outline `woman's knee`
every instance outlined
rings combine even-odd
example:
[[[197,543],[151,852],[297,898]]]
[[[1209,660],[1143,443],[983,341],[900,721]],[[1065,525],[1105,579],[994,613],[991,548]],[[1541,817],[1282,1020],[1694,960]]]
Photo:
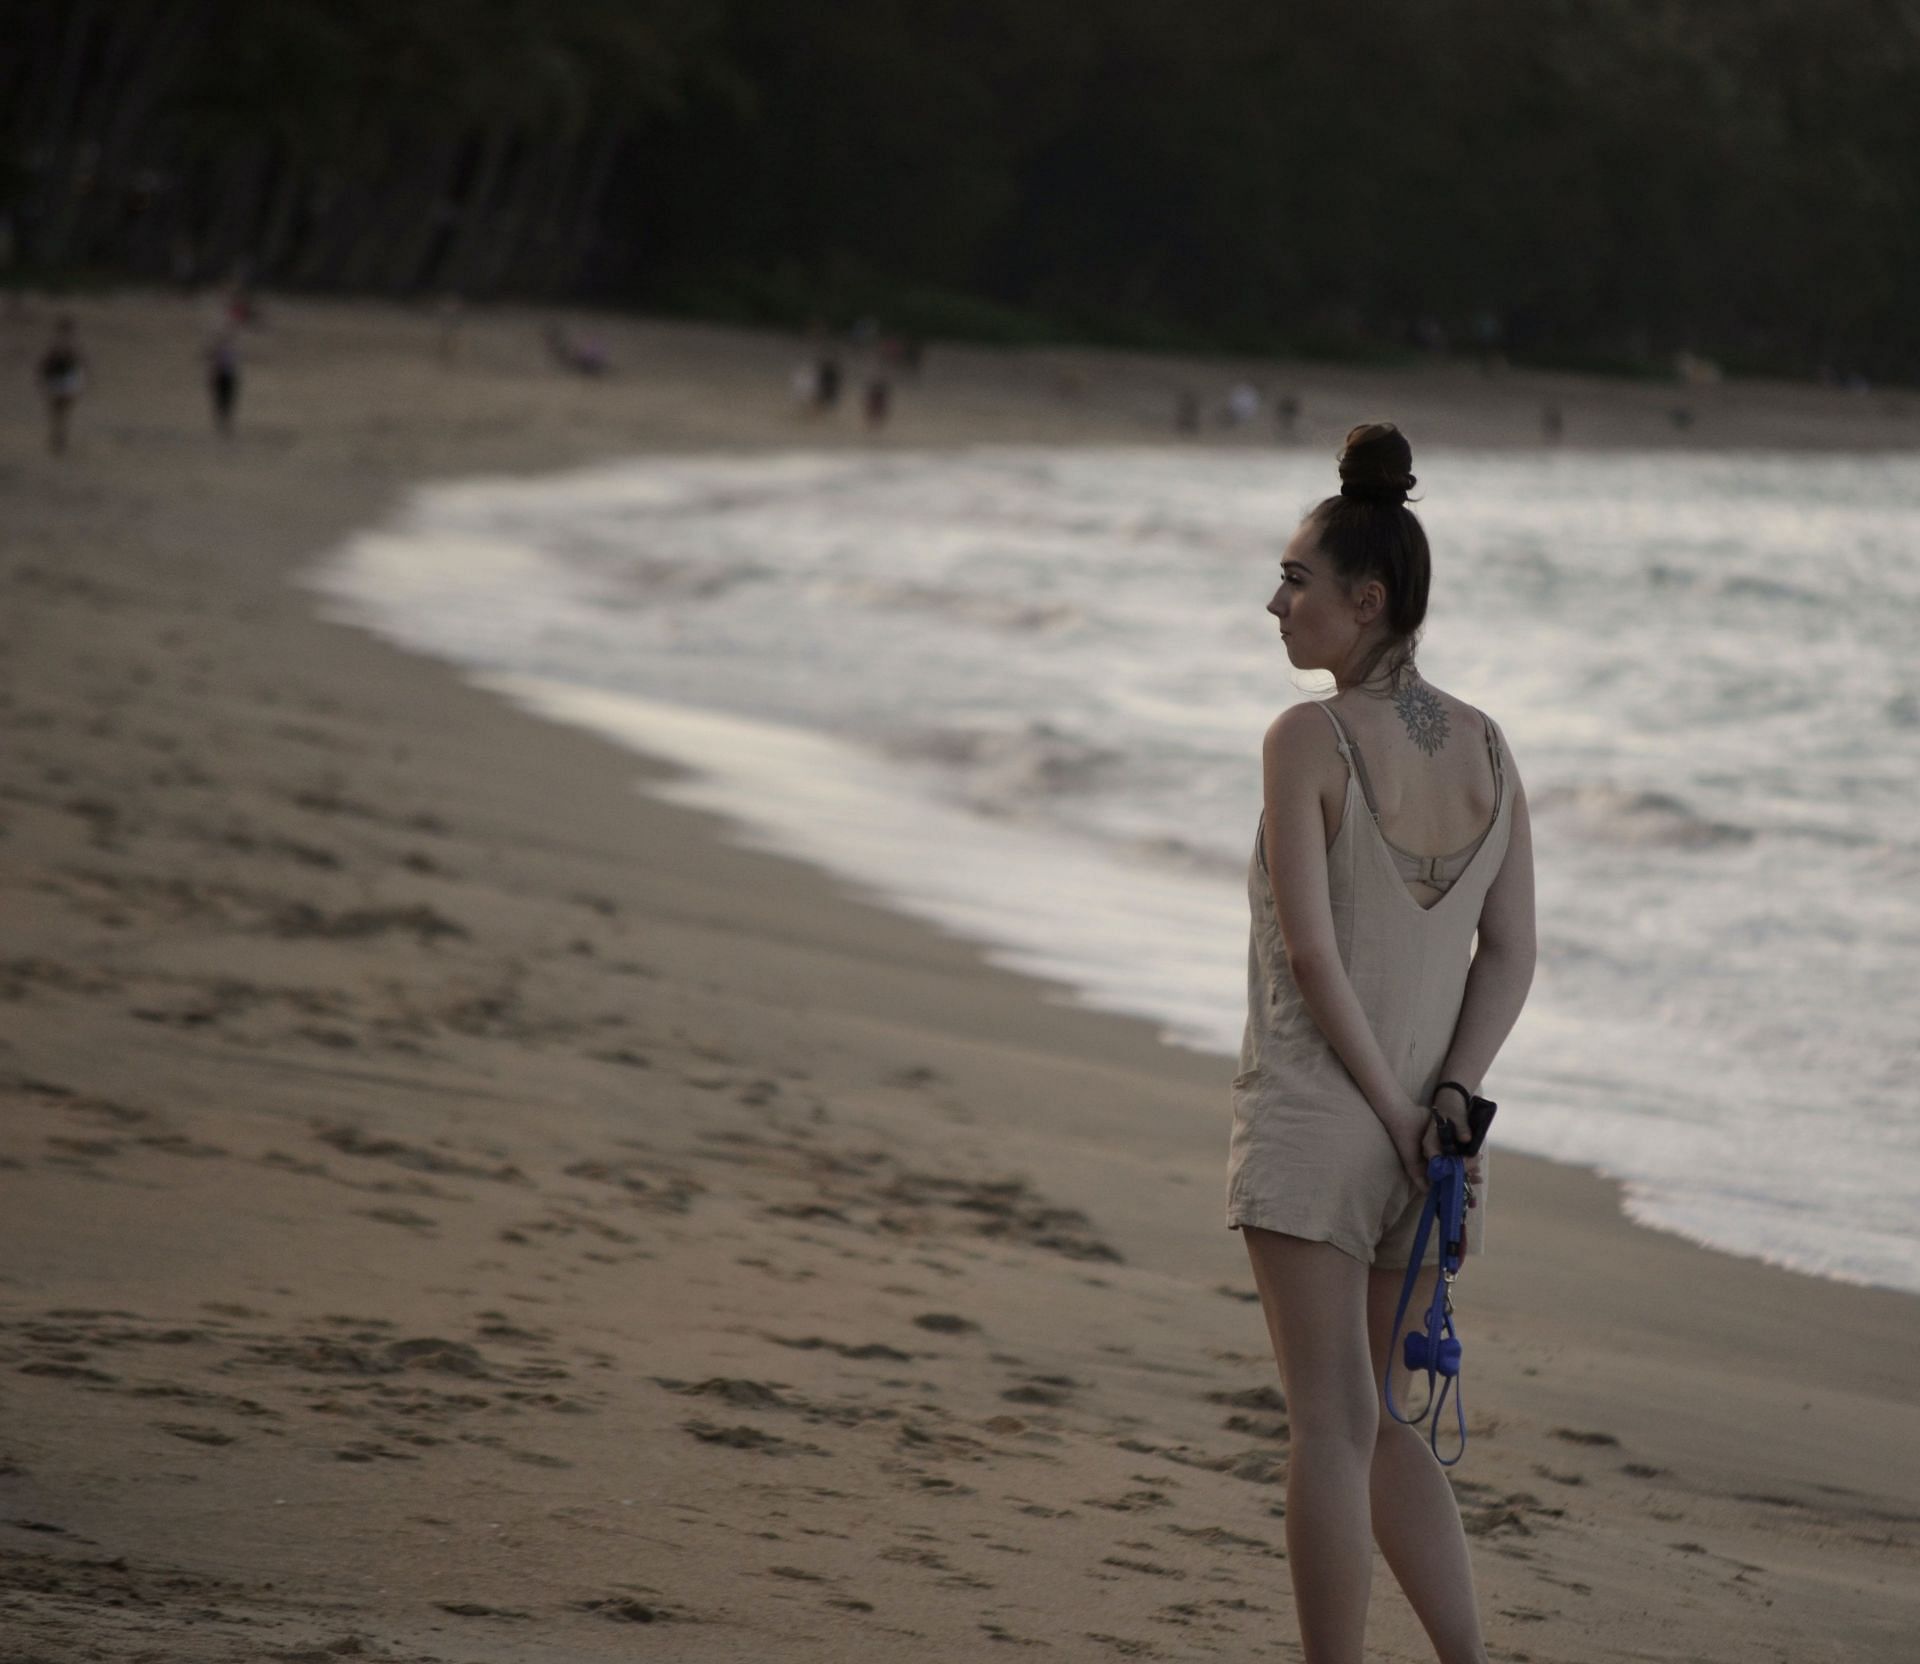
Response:
[[[1293,1447],[1337,1445],[1349,1449],[1358,1456],[1370,1459],[1378,1440],[1383,1417],[1371,1378],[1315,1383],[1304,1389],[1293,1385],[1288,1392],[1289,1439]]]
[[[1247,1242],[1286,1391],[1293,1442],[1341,1444],[1360,1454],[1370,1453],[1378,1431],[1378,1389],[1369,1347],[1365,1266],[1332,1245],[1273,1233],[1247,1231]]]

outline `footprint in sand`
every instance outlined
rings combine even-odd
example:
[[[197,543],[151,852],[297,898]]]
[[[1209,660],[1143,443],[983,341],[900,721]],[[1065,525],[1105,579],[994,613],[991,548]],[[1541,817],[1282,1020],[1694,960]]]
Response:
[[[1528,1519],[1555,1519],[1564,1517],[1565,1510],[1546,1506],[1531,1493],[1519,1491],[1476,1508],[1462,1510],[1462,1523],[1467,1535],[1489,1537],[1505,1534],[1530,1538],[1534,1533]]]
[[[367,940],[398,932],[412,935],[423,946],[443,939],[468,940],[472,935],[466,927],[424,903],[401,907],[359,908],[330,914],[307,903],[297,901],[281,904],[266,926],[275,935],[290,939]]]
[[[244,1351],[256,1362],[299,1369],[310,1373],[364,1377],[382,1377],[420,1370],[491,1380],[495,1372],[487,1360],[471,1345],[434,1336],[386,1342],[362,1332],[347,1342],[324,1336],[280,1338],[248,1343]],[[387,1328],[380,1320],[342,1320],[349,1323],[362,1322]]]
[[[1116,1441],[1117,1448],[1136,1454],[1154,1455],[1166,1461],[1206,1471],[1223,1473],[1253,1483],[1268,1485],[1285,1483],[1288,1463],[1284,1454],[1270,1450],[1256,1449],[1212,1455],[1186,1445],[1159,1446],[1129,1436]]]
[[[783,1439],[743,1424],[728,1427],[698,1418],[682,1423],[682,1428],[703,1442],[770,1456],[786,1456],[799,1454],[829,1455],[826,1450],[816,1445]]]
[[[504,1161],[473,1161],[382,1135],[368,1133],[355,1125],[318,1123],[314,1132],[316,1140],[343,1154],[359,1158],[382,1161],[405,1169],[444,1175],[457,1175],[519,1185],[532,1183],[520,1168]]]
[[[962,1316],[948,1313],[925,1313],[911,1319],[915,1325],[931,1332],[945,1334],[957,1334],[980,1331],[980,1324]]]
[[[612,1050],[589,1053],[594,1060],[640,1069],[652,1069],[651,1059],[643,1054],[630,1048],[620,1048]]]
[[[495,1310],[486,1310],[475,1314],[478,1325],[477,1332],[483,1339],[530,1344],[551,1345],[555,1340],[554,1334],[547,1330],[532,1330],[514,1324],[506,1314]]]
[[[664,1604],[652,1597],[643,1599],[625,1595],[616,1595],[572,1602],[575,1607],[615,1622],[648,1624],[672,1619],[674,1615]]]
[[[1169,1522],[1162,1525],[1160,1529],[1213,1549],[1245,1550],[1264,1558],[1285,1558],[1285,1551],[1265,1540],[1236,1533],[1219,1526],[1192,1528]]]
[[[804,1350],[827,1349],[847,1359],[856,1360],[910,1361],[917,1355],[877,1342],[853,1344],[832,1341],[816,1336],[790,1338],[763,1332],[762,1338],[783,1346]]]
[[[1279,1389],[1268,1383],[1249,1388],[1232,1391],[1212,1391],[1204,1395],[1207,1402],[1242,1409],[1282,1412],[1286,1410],[1285,1398]]]
[[[1057,1375],[1033,1375],[1022,1384],[1002,1391],[1001,1399],[1015,1403],[1051,1407],[1063,1406],[1068,1402],[1072,1391],[1081,1384],[1069,1377]]]
[[[777,1264],[763,1257],[755,1256],[737,1256],[733,1263],[760,1271],[764,1275],[781,1282],[803,1282],[817,1279],[820,1273],[813,1269],[805,1267],[791,1267]]]
[[[611,1187],[622,1193],[625,1200],[656,1211],[685,1215],[694,1199],[706,1192],[706,1187],[685,1170],[668,1165],[652,1157],[631,1158],[592,1158],[576,1161],[563,1170],[565,1176]]]
[[[711,1377],[696,1383],[653,1376],[655,1383],[667,1390],[685,1396],[700,1396],[716,1399],[735,1408],[796,1413],[809,1422],[825,1422],[843,1426],[855,1426],[871,1421],[897,1420],[899,1412],[892,1408],[851,1403],[825,1404],[798,1396],[792,1390],[741,1378]]]
[[[36,1360],[20,1366],[19,1374],[103,1384],[116,1384],[120,1377],[84,1365],[54,1360]]]
[[[784,1395],[778,1388],[750,1380],[720,1377],[712,1377],[696,1384],[669,1378],[653,1377],[654,1383],[675,1394],[712,1397],[738,1408],[769,1410],[796,1410],[802,1408],[801,1403]]]
[[[236,1436],[210,1426],[182,1423],[153,1423],[155,1429],[177,1438],[207,1446],[223,1446],[239,1442]]]
[[[359,1216],[411,1230],[424,1235],[435,1235],[438,1230],[438,1221],[432,1218],[404,1208],[378,1208],[362,1210],[354,1210]]]
[[[104,1099],[89,1096],[66,1086],[31,1077],[17,1077],[8,1085],[26,1097],[44,1105],[56,1105],[65,1111],[117,1127],[133,1126],[152,1119],[151,1112]],[[25,962],[17,961],[0,968],[0,991],[4,991],[4,977]]]
[[[1050,1643],[1027,1637],[1018,1636],[997,1623],[983,1620],[978,1626],[991,1641],[997,1644],[1031,1648],[1036,1647],[1048,1647]]]
[[[420,1459],[406,1452],[371,1441],[363,1441],[334,1449],[333,1454],[337,1460],[355,1463],[368,1463],[380,1460],[413,1461]]]
[[[1146,1575],[1183,1580],[1187,1574],[1182,1570],[1145,1560],[1122,1556],[1105,1556],[1100,1564]]]
[[[1114,1497],[1090,1497],[1082,1499],[1083,1505],[1121,1513],[1149,1511],[1171,1505],[1171,1499],[1164,1492],[1148,1489],[1130,1491]]]
[[[198,826],[182,826],[191,837],[243,854],[258,855],[291,861],[303,866],[320,870],[338,870],[343,864],[341,858],[330,849],[277,835],[257,833],[243,826],[231,826],[217,833]]]

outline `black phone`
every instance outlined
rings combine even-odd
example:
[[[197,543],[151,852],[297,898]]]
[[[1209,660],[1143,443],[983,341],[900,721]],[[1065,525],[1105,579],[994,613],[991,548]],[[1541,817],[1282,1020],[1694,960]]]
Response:
[[[1469,1102],[1467,1119],[1470,1137],[1462,1142],[1444,1117],[1440,1119],[1442,1149],[1444,1153],[1467,1158],[1478,1153],[1483,1146],[1497,1108],[1496,1102],[1475,1095]]]

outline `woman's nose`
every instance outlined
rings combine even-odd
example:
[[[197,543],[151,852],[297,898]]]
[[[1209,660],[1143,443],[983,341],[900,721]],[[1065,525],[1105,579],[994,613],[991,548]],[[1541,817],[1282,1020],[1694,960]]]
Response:
[[[1266,610],[1277,618],[1284,620],[1286,613],[1284,590],[1275,593],[1268,603]]]

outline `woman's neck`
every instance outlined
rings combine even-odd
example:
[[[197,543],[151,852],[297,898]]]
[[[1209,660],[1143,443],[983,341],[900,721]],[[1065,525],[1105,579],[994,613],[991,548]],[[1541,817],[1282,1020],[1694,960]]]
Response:
[[[1352,694],[1384,699],[1395,698],[1405,685],[1422,680],[1411,656],[1397,654],[1390,650],[1384,653],[1370,647],[1353,655],[1347,666],[1335,671],[1336,696]]]

